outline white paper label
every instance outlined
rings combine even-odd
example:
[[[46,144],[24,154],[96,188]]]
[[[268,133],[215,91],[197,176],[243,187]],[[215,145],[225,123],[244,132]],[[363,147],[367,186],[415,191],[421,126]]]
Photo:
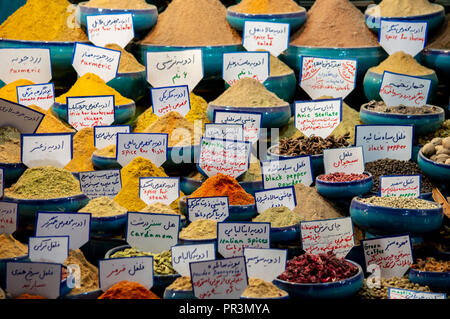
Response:
[[[205,128],[204,137],[211,138],[227,140],[233,140],[244,141],[244,130],[243,125],[239,124],[220,124],[206,123]]]
[[[142,256],[136,257],[115,258],[99,260],[99,287],[103,292],[115,284],[121,281],[127,281],[139,283],[148,289],[152,288],[153,284],[153,256]]]
[[[29,240],[28,251],[28,255],[29,259],[33,262],[47,262],[54,263],[63,264],[67,258],[69,254],[69,236],[46,236],[44,237],[30,237]]]
[[[77,130],[80,130],[84,128],[90,128],[94,126],[106,126],[112,124],[115,119],[115,103],[113,94],[108,96],[77,97],[67,97],[67,113],[68,123]]]
[[[313,183],[313,176],[311,164],[311,155],[301,156],[286,159],[278,158],[278,160],[270,161],[261,161],[261,170],[264,189],[278,188],[279,187],[293,186],[299,183],[309,186]]]
[[[122,187],[120,170],[102,170],[100,171],[80,172],[80,183],[81,189],[84,194],[91,199],[106,196],[112,199],[119,193]]]
[[[139,180],[139,195],[142,201],[149,205],[160,202],[164,204],[169,205],[178,198],[180,197],[180,177],[140,177]]]
[[[143,157],[149,160],[159,168],[167,159],[168,138],[168,134],[162,133],[133,133],[129,134],[123,133],[117,133],[117,146],[116,158],[118,163],[123,167],[124,167],[136,157]]]
[[[379,38],[379,43],[388,54],[391,55],[396,52],[402,51],[411,55],[414,57],[425,47],[427,36],[428,22],[420,22],[393,20],[386,20],[382,18],[380,23]]]
[[[36,111],[24,106],[5,100],[0,98],[0,127],[12,126],[16,128],[23,134],[30,134],[35,132],[39,126],[45,115],[45,114]]]
[[[130,133],[132,128],[128,125],[118,125],[116,126],[94,126],[94,144],[97,149],[101,149],[113,144],[114,146],[117,141],[117,133]]]
[[[269,51],[273,55],[277,57],[288,48],[289,44],[290,25],[287,23],[279,23],[256,21],[244,21],[243,44],[244,48],[248,51],[256,51],[261,49],[265,51]]]
[[[262,83],[268,78],[270,73],[269,60],[269,52],[237,52],[233,53],[223,53],[223,70],[222,75],[224,80],[231,86],[241,79],[246,77],[254,79]]]
[[[190,271],[189,264],[192,262],[207,261],[215,259],[215,247],[213,243],[209,244],[193,245],[185,245],[173,246],[171,249],[171,253],[172,265],[176,272],[184,276],[190,276]]]
[[[0,201],[0,234],[11,234],[15,232],[17,228],[18,210],[18,204],[16,203],[8,202],[4,201]]]
[[[365,169],[363,153],[363,149],[360,145],[359,147],[355,147],[332,149],[327,149],[323,150],[324,162],[324,166],[325,174],[331,174],[337,172],[342,172],[348,174],[354,173],[357,174],[362,174]]]
[[[72,159],[72,134],[68,133],[62,134],[21,134],[22,142],[22,162],[28,167],[46,166],[48,165],[61,168],[65,167]]]
[[[221,222],[227,219],[229,215],[229,202],[228,197],[204,197],[200,198],[186,198],[187,206],[187,212],[189,220],[192,222],[198,219],[206,219],[215,220]]]
[[[269,208],[276,207],[284,206],[292,210],[296,207],[296,200],[295,191],[293,185],[288,187],[278,188],[269,189],[255,192],[255,199],[257,211],[258,213],[262,213],[264,211]]]
[[[45,110],[47,110],[55,103],[54,84],[52,83],[48,83],[46,84],[41,84],[21,86],[17,86],[17,95],[18,103],[25,106],[36,105]]]
[[[125,13],[123,14],[93,15],[86,16],[88,37],[90,42],[97,46],[103,47],[111,43],[117,44],[123,49],[134,37],[134,33],[133,22],[131,13]]]
[[[244,128],[244,141],[255,143],[259,138],[261,134],[262,120],[262,113],[248,113],[220,111],[214,111],[214,123],[235,124],[242,124]]]
[[[151,88],[151,93],[153,113],[159,117],[160,117],[172,111],[177,112],[184,117],[187,115],[191,108],[190,103],[189,89],[187,85],[181,85],[183,86],[178,86],[159,88]]]
[[[411,290],[389,287],[388,290],[388,299],[446,299],[446,294],[444,293],[435,293],[419,291],[415,291]]]
[[[380,197],[401,197],[416,198],[420,197],[421,191],[421,175],[406,175],[404,176],[381,176],[379,184],[380,185],[379,194]]]
[[[272,282],[279,275],[284,272],[286,266],[287,254],[287,249],[272,249],[250,248],[244,248],[244,255],[246,259],[247,271],[249,278],[258,278],[264,280],[268,282]]]

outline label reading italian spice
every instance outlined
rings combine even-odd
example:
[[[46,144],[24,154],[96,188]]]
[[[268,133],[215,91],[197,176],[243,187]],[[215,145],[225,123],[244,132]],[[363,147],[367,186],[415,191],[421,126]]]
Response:
[[[284,206],[292,210],[296,207],[296,200],[295,191],[293,186],[286,187],[269,189],[261,191],[256,191],[254,196],[255,196],[256,207],[258,213],[262,213],[264,211],[269,208],[276,207]]]
[[[89,241],[90,235],[91,213],[83,213],[77,212],[73,213],[63,212],[42,212],[38,211],[37,214],[36,231],[35,236],[69,236],[69,249],[75,250],[79,248]]]
[[[0,50],[0,61],[2,61],[2,65],[0,68],[0,79],[7,84],[22,79],[26,79],[36,83],[48,83],[52,78],[52,74],[50,52],[48,48],[5,48]]]
[[[155,253],[159,253],[165,250],[170,250],[170,248],[178,243],[178,236],[180,221],[180,215],[128,212],[128,217],[126,235],[126,240],[132,247],[136,247],[142,251]]]
[[[121,53],[120,51],[103,48],[80,43],[76,43],[75,45],[72,64],[78,75],[80,77],[87,73],[93,73],[97,75],[106,82],[108,82],[116,77],[117,75]]]
[[[219,222],[217,231],[218,251],[224,258],[239,256],[243,256],[244,248],[270,248],[270,223],[250,222],[237,222],[233,223],[227,222]]]
[[[301,233],[302,249],[308,253],[315,254],[325,253],[333,250],[338,258],[344,258],[352,248],[354,245],[354,237],[352,221],[350,217],[344,217],[346,218],[341,218],[325,220],[309,221],[301,222]]]
[[[363,149],[360,145],[359,147],[353,147],[333,149],[327,149],[323,150],[324,166],[325,174],[331,174],[337,172],[342,172],[348,174],[362,174],[365,169],[363,153]]]
[[[279,158],[278,160],[270,161],[261,161],[261,170],[264,189],[278,188],[279,187],[293,186],[299,183],[309,186],[313,183],[313,176],[311,164],[311,155],[300,156],[287,159]]]
[[[100,171],[80,172],[79,175],[80,179],[80,183],[81,189],[84,194],[91,199],[106,196],[112,199],[119,193],[122,187],[120,170],[102,170]]]
[[[67,97],[67,113],[68,123],[77,130],[80,130],[84,128],[90,128],[94,126],[106,126],[112,124],[115,119],[115,100],[113,95],[109,95],[107,96],[77,97]]]
[[[244,129],[243,125],[239,124],[222,124],[206,123],[205,128],[204,137],[211,138],[227,140],[233,140],[244,141]]]
[[[410,160],[412,156],[413,135],[414,125],[355,125],[355,146],[362,146],[364,158],[365,162],[371,162],[380,159]]]
[[[9,126],[17,128],[22,134],[30,134],[35,132],[39,126],[45,115],[45,114],[39,112],[24,106],[5,100],[0,98],[0,127],[4,127]]]
[[[159,202],[164,204],[169,205],[174,201],[180,196],[180,177],[139,177],[139,195],[140,199],[148,205],[154,204]]]
[[[367,267],[371,264],[377,264],[381,270],[381,278],[402,277],[413,262],[411,241],[409,235],[399,235],[397,236],[383,237],[361,240],[364,251],[364,255],[366,267]]]
[[[116,283],[123,281],[135,282],[139,283],[148,289],[153,287],[153,256],[140,256],[138,257],[112,258],[99,260],[99,288],[103,291],[105,291]]]
[[[45,84],[41,84],[21,86],[17,86],[17,95],[18,103],[25,106],[35,105],[45,110],[49,110],[49,108],[55,103],[54,84],[52,83]]]
[[[6,285],[5,290],[9,292],[14,298],[25,293],[33,295],[38,295],[50,299],[55,299],[60,296],[60,292],[62,273],[62,264],[29,262],[6,262]]]
[[[63,264],[67,258],[69,254],[69,236],[44,236],[42,237],[29,237],[28,252],[28,258],[33,262],[47,262],[54,263]]]
[[[239,124],[243,125],[244,129],[244,140],[249,142],[254,143],[260,138],[262,125],[262,113],[240,112],[216,111],[214,113],[214,123],[233,124]]]
[[[389,287],[388,290],[388,299],[446,299],[446,294],[444,293],[435,293],[419,291]]]
[[[280,23],[257,21],[244,21],[243,44],[244,48],[248,51],[254,51],[261,50],[268,51],[276,57],[288,48],[289,44],[290,25],[287,23]]]
[[[381,176],[379,184],[380,185],[379,194],[380,197],[399,197],[416,198],[420,197],[421,191],[421,175],[405,175],[403,176]]]
[[[411,76],[384,71],[380,91],[380,96],[388,107],[402,105],[420,107],[427,103],[432,80],[413,76]]]
[[[18,205],[19,204],[5,201],[0,201],[0,234],[10,234],[14,233],[17,229],[18,209]]]
[[[159,168],[167,159],[168,139],[168,134],[164,133],[117,133],[116,160],[123,168],[136,157],[143,157],[149,160]]]
[[[308,137],[312,135],[318,136],[325,138],[329,136],[342,120],[342,99],[333,99],[309,101],[295,101],[295,127],[301,132]]]
[[[0,168],[0,200],[3,197],[4,193],[4,188],[5,184],[4,180],[5,182],[4,169],[2,168]]]
[[[302,56],[300,72],[300,87],[313,99],[317,99],[323,96],[330,96],[343,99],[347,96],[354,90],[357,71],[357,61],[348,59],[332,59]]]
[[[262,83],[269,77],[270,70],[269,63],[269,52],[235,52],[233,53],[223,53],[223,65],[222,76],[226,83],[227,83],[231,86],[241,79],[245,77],[254,79]]]
[[[131,129],[130,125],[118,125],[116,126],[94,126],[94,144],[97,149],[101,149],[113,144],[115,145],[117,141],[117,133],[130,133]]]
[[[111,43],[117,44],[123,48],[134,38],[134,33],[133,22],[131,13],[124,13],[122,14],[92,15],[86,16],[88,40],[94,44],[94,45],[103,47]]]
[[[160,117],[172,111],[177,112],[182,116],[185,117],[191,109],[189,93],[189,89],[187,85],[180,85],[182,86],[177,86],[158,88],[151,88],[152,109],[154,114]]]
[[[206,219],[215,220],[221,222],[227,219],[229,215],[229,202],[228,197],[204,197],[202,198],[186,198],[187,211],[188,219],[192,222],[198,219]]]
[[[146,59],[147,80],[152,87],[162,87],[187,85],[190,93],[195,87],[202,79],[204,75],[203,66],[202,52],[199,48],[192,50],[169,51],[157,52],[147,52]]]
[[[189,264],[190,268],[190,275],[192,283],[194,296],[199,299],[239,299],[242,294],[248,285],[248,281],[244,257],[236,257],[234,258],[228,258],[210,261],[192,262]]]
[[[216,253],[214,243],[209,244],[193,245],[179,245],[171,247],[171,253],[172,265],[176,272],[183,276],[189,276],[190,274],[189,264],[192,262],[207,261],[214,260],[216,257]]]
[[[247,271],[249,278],[258,278],[264,280],[268,282],[272,282],[279,275],[284,272],[286,266],[287,254],[287,249],[273,249],[251,248],[244,248],[244,254],[246,261]]]
[[[27,167],[48,166],[48,165],[61,168],[65,167],[72,159],[72,141],[73,137],[71,133],[53,134],[47,133],[49,134],[21,134],[21,155],[22,161]]]
[[[411,55],[415,56],[422,51],[426,44],[427,39],[428,23],[426,22],[419,22],[395,20],[390,19],[386,20],[381,17],[379,35],[379,43],[388,54],[391,55],[396,52],[402,51]]]

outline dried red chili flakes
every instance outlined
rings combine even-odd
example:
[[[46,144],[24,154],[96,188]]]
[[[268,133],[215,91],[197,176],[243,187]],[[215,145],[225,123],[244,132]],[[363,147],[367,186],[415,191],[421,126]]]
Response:
[[[364,179],[369,177],[369,175],[365,174],[356,174],[354,173],[348,174],[341,172],[335,172],[335,173],[320,175],[318,178],[319,180],[329,182],[347,182],[359,180]]]
[[[300,256],[297,256],[287,262],[285,271],[277,278],[282,280],[297,283],[325,283],[338,281],[351,277],[358,273],[358,268],[344,259],[342,258],[337,258],[335,254],[331,251],[326,253],[316,255],[308,253]]]

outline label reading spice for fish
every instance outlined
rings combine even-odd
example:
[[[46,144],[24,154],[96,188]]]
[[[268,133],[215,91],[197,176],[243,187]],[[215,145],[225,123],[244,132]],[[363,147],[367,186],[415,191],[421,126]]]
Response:
[[[380,159],[410,160],[412,156],[412,152],[414,125],[355,125],[355,145],[363,147],[363,154],[365,162],[371,162]]]
[[[17,86],[17,95],[18,103],[25,106],[34,105],[38,106],[46,111],[55,103],[54,84],[52,83],[45,84],[41,84],[22,86]]]
[[[401,277],[406,273],[413,261],[411,240],[409,235],[399,235],[397,236],[383,237],[361,240],[361,243],[363,247],[366,267],[372,264],[377,264],[381,270],[381,278]]]
[[[118,282],[123,281],[135,282],[139,283],[148,289],[152,288],[153,284],[153,256],[142,256],[138,257],[129,257],[105,259],[99,260],[99,287],[103,292]]]
[[[164,133],[117,133],[116,154],[116,160],[123,168],[136,157],[143,157],[149,160],[159,168],[167,159],[168,141],[168,134]]]
[[[245,173],[248,169],[250,160],[251,146],[251,142],[222,140],[209,138],[202,138],[200,144],[200,154],[198,164],[199,171],[210,177],[214,176],[220,173],[236,178]]]
[[[270,223],[250,222],[237,222],[233,223],[227,222],[219,222],[217,231],[218,251],[224,258],[239,256],[243,256],[244,248],[270,248]]]
[[[272,282],[279,275],[284,272],[286,266],[287,254],[287,249],[273,249],[251,248],[244,248],[244,254],[246,261],[247,271],[249,278],[258,278],[264,280],[268,282]]]
[[[42,237],[29,237],[28,252],[28,258],[33,262],[46,262],[62,264],[67,258],[69,254],[69,236],[44,236]]]
[[[113,95],[109,95],[105,96],[79,97],[67,97],[67,113],[68,123],[78,131],[84,128],[90,128],[94,126],[106,126],[112,124],[115,119],[115,99]]]
[[[419,77],[411,76],[384,71],[380,91],[380,96],[388,107],[402,105],[420,107],[427,103],[432,80]]]
[[[126,240],[132,247],[136,247],[142,251],[154,253],[159,253],[165,250],[170,250],[170,248],[178,243],[178,236],[180,221],[180,215],[146,213],[128,212],[128,217],[126,235]]]
[[[315,254],[325,253],[333,250],[338,258],[344,258],[352,248],[354,245],[354,235],[352,221],[350,217],[344,217],[346,218],[341,218],[325,220],[309,221],[301,222],[301,233],[302,249],[308,253]]]
[[[130,133],[131,129],[130,125],[118,125],[116,126],[94,126],[94,144],[97,149],[101,149],[113,144],[115,145],[117,141],[117,133]]]
[[[254,79],[262,83],[269,77],[270,70],[269,52],[235,52],[233,53],[223,53],[223,63],[222,76],[225,81],[231,86],[241,79],[245,77]]]
[[[152,109],[154,114],[160,117],[170,112],[178,112],[181,116],[185,117],[191,109],[189,93],[189,89],[187,85],[180,85],[182,86],[177,86],[157,88],[151,88]]]
[[[91,15],[86,16],[88,40],[94,44],[94,45],[103,47],[109,44],[114,43],[123,48],[134,38],[134,33],[133,22],[131,13],[125,13],[123,14]]]
[[[227,219],[229,215],[229,202],[228,197],[204,197],[202,198],[186,198],[187,212],[189,220],[192,222],[198,219],[206,219],[215,220],[221,222]]]
[[[327,149],[323,150],[324,162],[324,166],[325,174],[331,174],[337,172],[342,172],[348,174],[354,173],[357,174],[362,174],[365,169],[363,153],[363,149],[360,145],[359,147],[354,147],[331,149]]]
[[[329,136],[342,120],[342,99],[332,99],[309,101],[295,101],[295,127],[301,132],[308,137],[312,135],[318,136],[325,138]]]
[[[62,265],[53,263],[19,262],[6,262],[6,285],[5,290],[9,292],[14,298],[24,293],[41,296],[50,299],[55,299],[59,297],[61,284],[62,272]]]
[[[421,51],[422,51],[426,44],[427,38],[428,22],[419,22],[395,20],[390,19],[388,20],[381,18],[379,34],[379,43],[388,54],[391,55],[396,52],[402,51],[411,55],[414,57]]]
[[[199,48],[192,50],[169,51],[157,52],[147,52],[146,59],[147,80],[151,85],[153,87],[162,87],[186,85],[189,87],[189,92],[192,92],[195,87],[202,79],[204,75],[203,66],[202,52]]]
[[[357,61],[348,59],[332,59],[301,56],[300,79],[300,87],[313,99],[317,99],[323,96],[330,96],[343,99],[354,90],[357,71]]]
[[[248,51],[254,51],[261,50],[268,51],[276,57],[288,48],[289,44],[290,25],[287,23],[280,23],[257,21],[244,21],[243,44],[244,48]]]
[[[261,170],[264,189],[278,188],[279,187],[293,186],[299,183],[309,186],[313,183],[313,176],[311,164],[311,155],[301,156],[286,159],[278,158],[278,160],[270,161],[261,161]]]
[[[182,245],[172,246],[171,251],[172,265],[176,272],[183,276],[189,276],[190,274],[189,264],[192,262],[207,261],[216,259],[216,253],[214,243],[209,244],[191,245]]]
[[[52,74],[50,52],[48,48],[7,48],[3,49],[0,49],[0,61],[2,61],[2,65],[0,68],[0,79],[7,84],[20,79],[26,79],[36,83],[48,83],[52,78]]]
[[[80,183],[81,189],[84,194],[91,199],[106,196],[112,199],[119,193],[122,187],[120,170],[100,170],[102,171],[79,172],[80,179]]]
[[[46,166],[48,165],[61,168],[65,167],[72,159],[72,141],[73,137],[71,133],[56,134],[47,134],[21,134],[21,154],[22,162],[28,167]]]
[[[91,213],[83,213],[77,212],[73,213],[63,212],[42,212],[38,211],[37,214],[36,231],[35,236],[69,236],[69,249],[75,250],[79,248],[89,241],[90,235]]]
[[[242,294],[248,285],[248,281],[245,261],[245,257],[236,257],[234,258],[228,258],[217,260],[209,261],[193,262],[189,264],[190,268],[190,275],[192,283],[194,296],[199,299],[239,299]]]
[[[214,111],[214,123],[235,124],[239,124],[243,125],[244,129],[244,140],[249,142],[254,143],[260,138],[262,125],[262,113],[240,112]]]
[[[379,184],[380,185],[379,196],[382,197],[399,197],[416,198],[420,197],[421,191],[421,175],[405,175],[403,176],[381,176]]]
[[[388,290],[388,299],[446,299],[446,294],[444,293],[435,293],[419,291],[389,287]]]
[[[5,100],[0,98],[0,127],[4,127],[9,126],[17,128],[22,134],[30,134],[35,132],[39,126],[45,115],[45,114],[39,112],[24,106]]]
[[[139,177],[139,195],[140,199],[148,205],[154,204],[159,202],[164,204],[169,205],[174,201],[180,196],[180,177]]]
[[[293,185],[288,187],[276,188],[268,189],[261,191],[256,191],[254,196],[255,196],[256,207],[258,213],[262,213],[264,211],[269,208],[276,207],[284,206],[292,210],[296,207],[296,200],[295,191]]]
[[[243,125],[239,124],[223,124],[205,123],[205,129],[204,136],[208,138],[212,138],[226,140],[233,140],[244,141],[244,129]]]
[[[16,203],[8,202],[4,201],[0,201],[0,234],[10,234],[14,233],[17,229],[18,209],[18,204]]]
[[[116,77],[117,75],[121,53],[120,51],[103,48],[80,43],[76,43],[75,45],[72,64],[78,75],[80,77],[87,73],[93,73],[97,75],[106,82],[108,82]]]

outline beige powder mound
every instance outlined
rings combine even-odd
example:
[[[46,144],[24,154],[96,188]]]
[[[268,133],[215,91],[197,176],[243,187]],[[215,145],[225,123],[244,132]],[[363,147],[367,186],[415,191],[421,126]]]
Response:
[[[395,17],[414,16],[419,15],[428,14],[442,10],[442,6],[435,4],[430,3],[428,0],[382,0],[378,6],[371,7],[367,11],[368,14],[376,16],[389,17]]]
[[[130,53],[125,50],[118,45],[116,44],[108,44],[104,47],[106,48],[119,51],[121,52],[120,62],[119,64],[118,73],[125,73],[134,72],[145,71],[145,66],[139,63],[135,57]]]
[[[242,13],[255,14],[274,14],[285,13],[300,12],[305,10],[304,8],[298,5],[295,1],[291,0],[243,0],[233,8],[233,11]]]
[[[121,9],[143,9],[153,7],[149,4],[147,4],[145,0],[91,0],[85,4],[83,6],[98,8]]]
[[[376,73],[381,74],[385,71],[416,76],[432,74],[434,71],[421,65],[409,54],[405,53],[402,51],[398,51],[391,55],[377,66],[371,68],[368,70]]]

